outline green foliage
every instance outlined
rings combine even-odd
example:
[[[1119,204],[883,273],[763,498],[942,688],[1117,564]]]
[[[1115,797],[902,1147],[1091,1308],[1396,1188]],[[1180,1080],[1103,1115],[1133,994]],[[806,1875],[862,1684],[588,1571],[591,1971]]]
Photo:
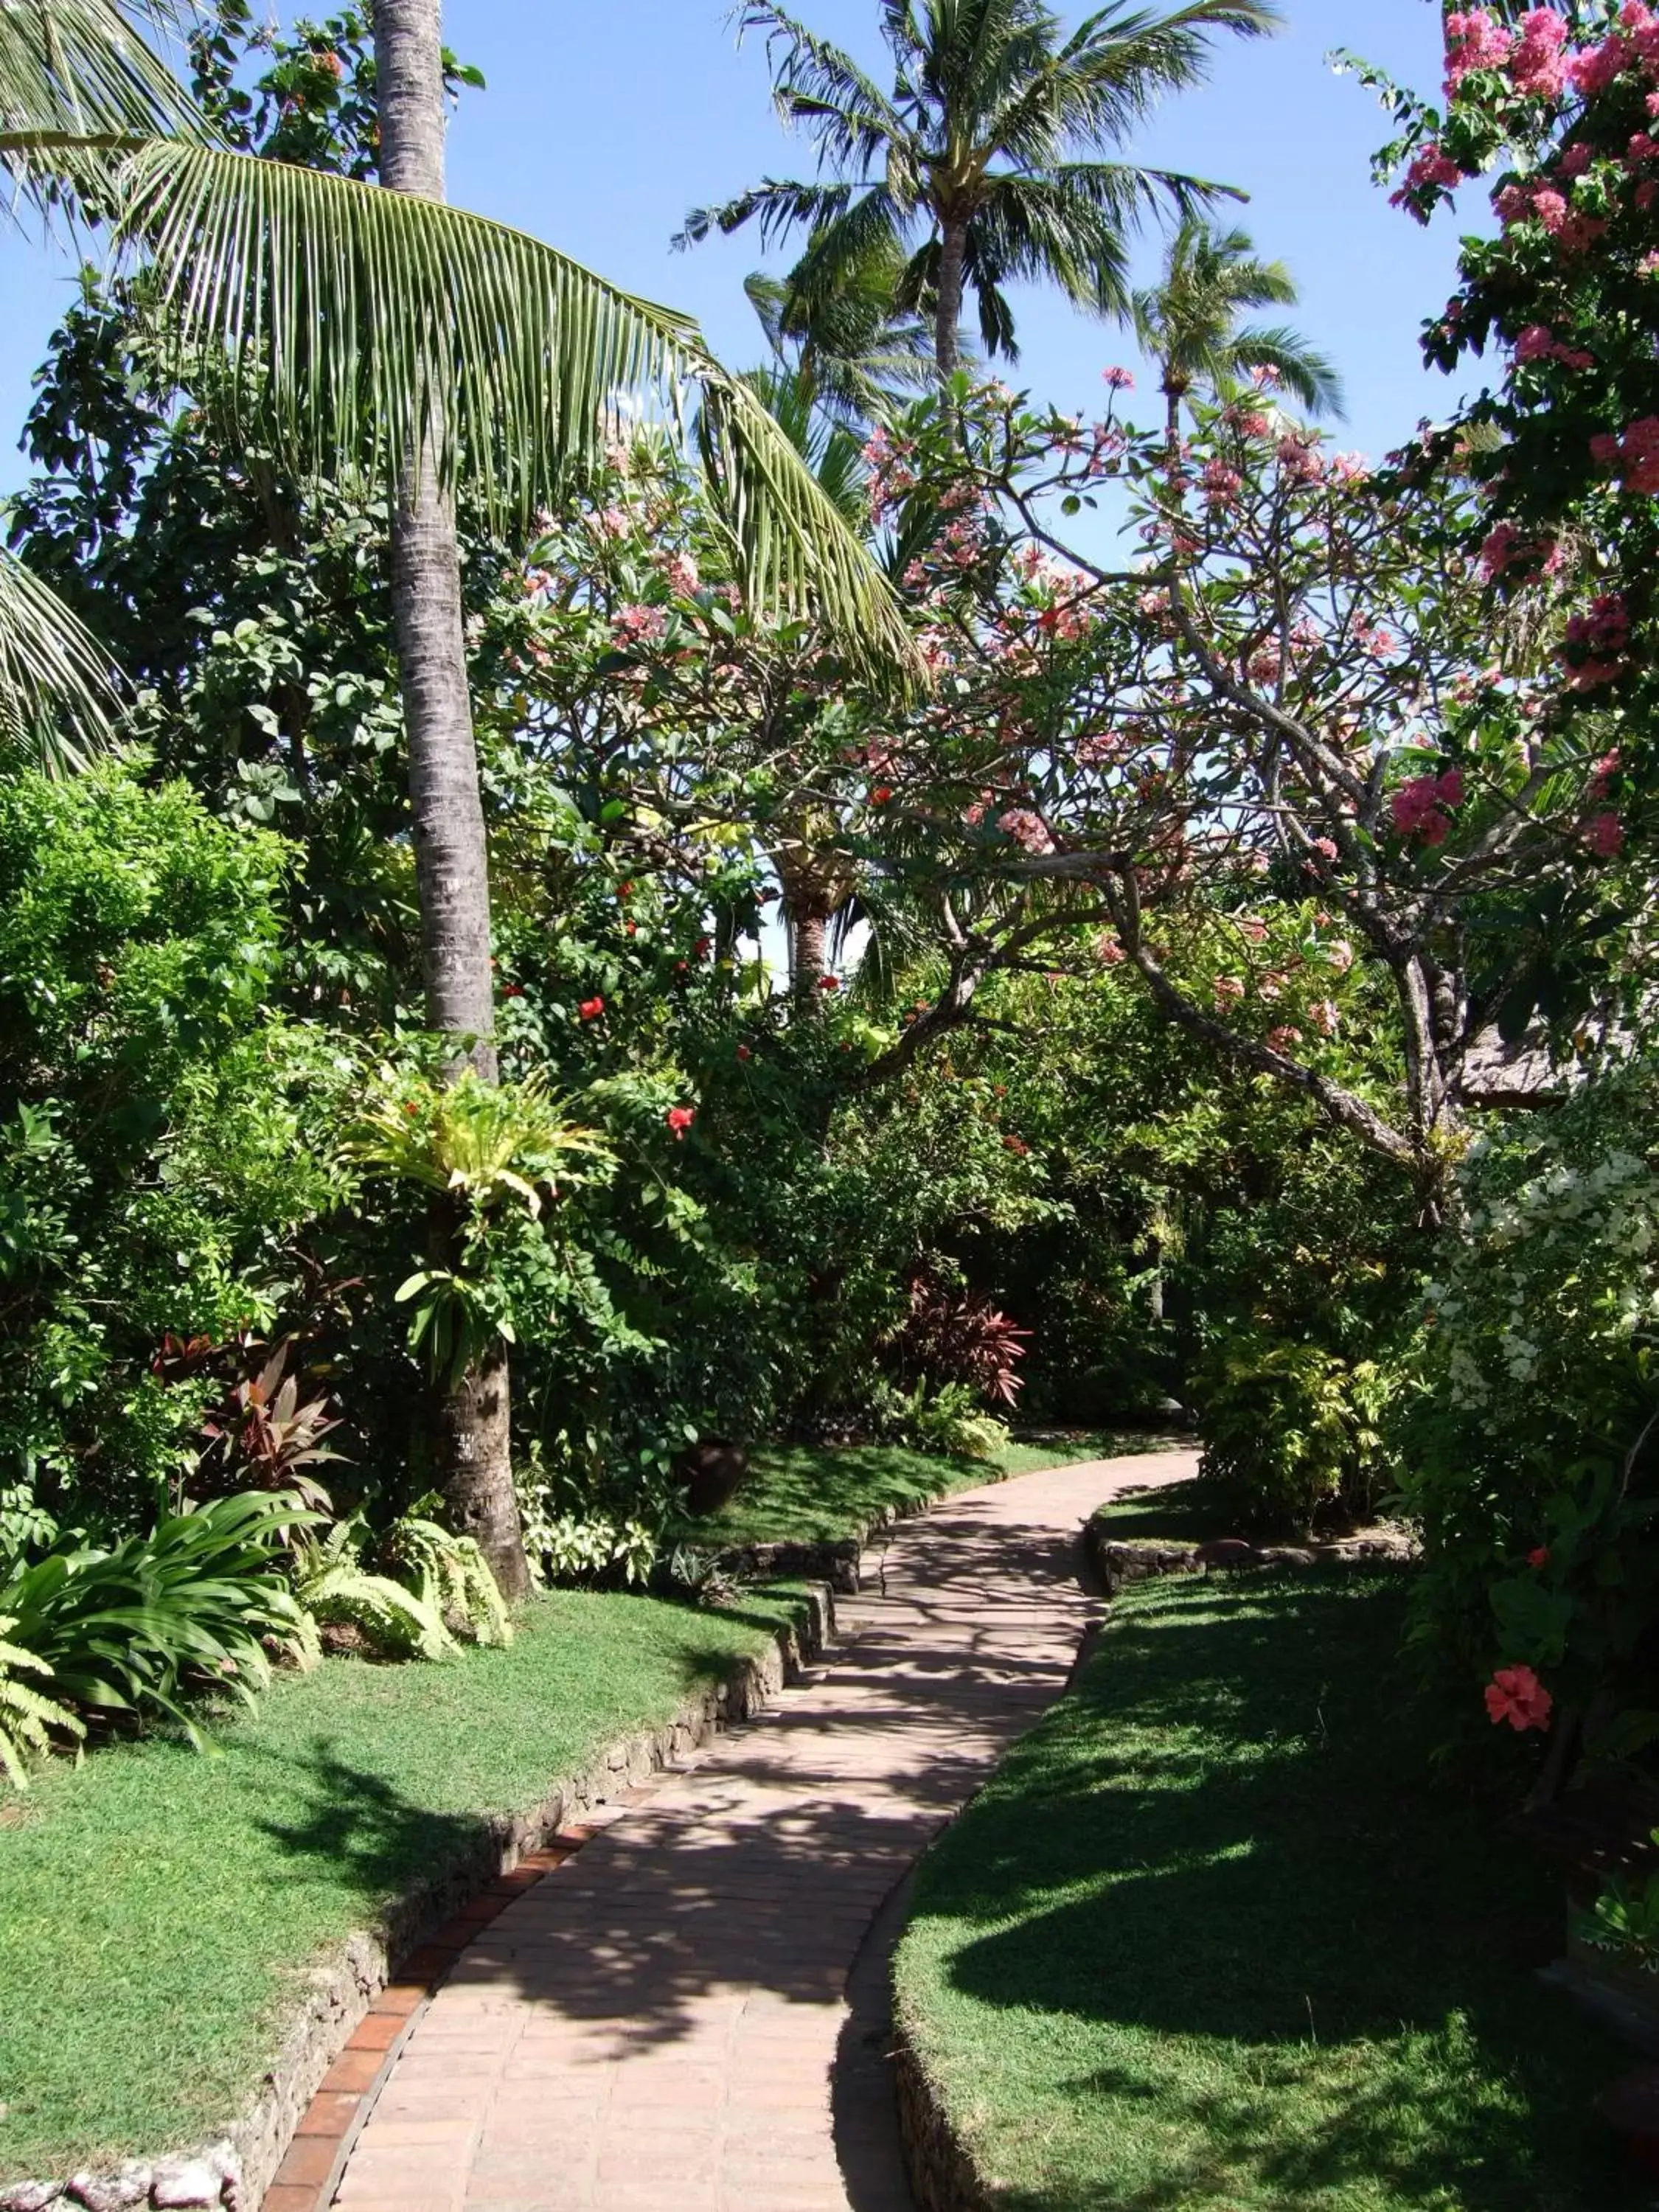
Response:
[[[454,1621],[472,1642],[504,1647],[511,1644],[514,1630],[498,1586],[474,1539],[453,1534],[428,1516],[435,1499],[420,1501],[428,1510],[407,1512],[397,1520],[380,1540],[378,1554],[384,1563],[408,1580],[422,1603],[447,1625]]]
[[[1516,1662],[1534,1668],[1572,1711],[1598,1711],[1593,1739],[1620,1705],[1650,1706],[1650,1657],[1659,1603],[1659,1558],[1653,1541],[1659,1459],[1653,1443],[1659,1399],[1659,1175],[1650,1157],[1656,1077],[1640,1064],[1590,1083],[1544,1118],[1495,1129],[1473,1152],[1462,1174],[1463,1217],[1444,1243],[1413,1352],[1416,1385],[1400,1427],[1402,1498],[1422,1529],[1425,1557],[1415,1618],[1418,1639],[1478,1679]]]
[[[271,1676],[266,1641],[295,1650],[303,1638],[303,1617],[281,1571],[276,1554],[293,1530],[312,1520],[294,1498],[254,1493],[213,1501],[199,1509],[164,1517],[150,1535],[131,1538],[109,1551],[66,1542],[0,1586],[0,1609],[9,1620],[9,1638],[48,1669],[54,1694],[98,1720],[173,1721],[198,1746],[203,1739],[185,1703],[202,1692],[234,1696],[252,1705]]]
[[[1585,1944],[1638,1966],[1645,1972],[1659,1976],[1659,1874],[1650,1874],[1643,1882],[1635,1885],[1616,1873],[1606,1880],[1589,1909],[1574,1915],[1574,1929]],[[1654,1831],[1649,1841],[1659,1845],[1659,1831]]]
[[[962,1383],[944,1383],[929,1396],[920,1383],[907,1409],[902,1430],[908,1442],[945,1457],[967,1458],[995,1465],[1000,1462],[1011,1441],[1006,1425],[981,1409],[975,1392]]]
[[[43,1753],[50,1747],[52,1731],[75,1740],[85,1736],[84,1724],[64,1705],[47,1694],[39,1683],[52,1680],[51,1663],[7,1639],[7,1633],[17,1625],[12,1617],[0,1613],[0,1771],[18,1791],[28,1788],[25,1760],[29,1753]],[[33,1682],[18,1679],[32,1675]]]
[[[202,1446],[198,1432],[211,1393],[196,1382],[172,1388],[151,1371],[167,1337],[222,1343],[250,1328],[264,1334],[306,1278],[292,1238],[341,1188],[326,1127],[344,1063],[317,1030],[288,1022],[268,1006],[279,959],[275,896],[287,855],[267,833],[220,826],[182,784],[145,788],[137,762],[109,762],[70,783],[27,775],[0,782],[0,1468],[26,1470],[38,1506],[53,1516],[134,1528],[180,1488]]]
[[[1387,1469],[1382,1425],[1395,1384],[1385,1370],[1373,1360],[1348,1362],[1314,1344],[1286,1343],[1249,1324],[1217,1334],[1192,1380],[1206,1439],[1200,1473],[1248,1522],[1310,1530],[1322,1512],[1355,1521],[1370,1513]]]
[[[363,1554],[371,1539],[361,1516],[352,1516],[321,1535],[296,1544],[292,1574],[294,1594],[309,1624],[349,1627],[362,1635],[371,1649],[385,1656],[441,1661],[453,1656],[459,1649],[431,1595],[365,1565]],[[306,1658],[314,1660],[318,1655],[314,1626],[307,1627],[304,1648]]]

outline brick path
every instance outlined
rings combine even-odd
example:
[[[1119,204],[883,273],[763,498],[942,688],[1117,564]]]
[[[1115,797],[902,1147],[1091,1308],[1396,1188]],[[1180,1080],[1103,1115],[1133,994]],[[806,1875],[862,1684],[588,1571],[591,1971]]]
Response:
[[[839,1642],[805,1685],[654,1786],[566,1866],[514,1900],[465,1953],[398,2056],[350,2157],[337,2200],[345,2212],[908,2212],[881,2047],[884,1984],[864,1942],[879,1908],[924,1844],[1063,1686],[1094,1605],[1080,1583],[1079,1530],[1090,1509],[1117,1487],[1193,1472],[1194,1455],[1170,1453],[1078,1465],[965,1493],[897,1529],[866,1561],[865,1593],[837,1603]]]

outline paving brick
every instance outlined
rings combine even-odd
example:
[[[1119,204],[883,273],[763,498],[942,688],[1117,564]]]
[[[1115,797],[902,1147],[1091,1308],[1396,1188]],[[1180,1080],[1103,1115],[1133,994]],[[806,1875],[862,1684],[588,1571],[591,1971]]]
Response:
[[[1112,1489],[1194,1472],[1194,1455],[1073,1466],[966,1494],[887,1534],[860,1597],[838,1605],[841,1645],[774,1707],[645,1790],[629,1790],[526,1858],[415,1955],[324,2086],[343,2106],[368,2089],[395,2033],[414,2019],[346,2169],[340,2212],[850,2212],[837,2147],[857,2166],[859,2212],[910,2212],[881,2063],[860,2064],[832,2115],[831,2087],[849,1971],[872,1917],[904,1868],[1064,1683],[1092,1605],[1075,1582],[1076,1529]],[[265,2212],[319,2212],[271,2194]]]

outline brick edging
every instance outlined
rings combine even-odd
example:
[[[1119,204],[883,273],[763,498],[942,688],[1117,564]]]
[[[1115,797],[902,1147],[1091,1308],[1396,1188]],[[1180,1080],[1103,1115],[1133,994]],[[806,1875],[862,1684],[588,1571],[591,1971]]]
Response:
[[[130,2160],[119,2173],[78,2174],[70,2181],[0,2184],[0,2209],[16,2198],[55,2212],[79,2212],[82,2205],[222,2207],[228,2212],[325,2212],[351,2145],[380,2086],[428,1997],[474,1936],[526,1888],[565,1862],[588,1836],[580,1814],[632,1788],[767,1704],[801,1668],[817,1657],[835,1630],[833,1596],[828,1587],[809,1589],[804,1619],[777,1629],[768,1649],[683,1705],[668,1723],[623,1737],[529,1812],[484,1822],[471,1850],[436,1880],[392,1901],[377,1929],[349,1936],[334,1960],[310,1970],[310,1990],[257,2094],[212,2148],[149,2164]],[[201,2176],[212,2194],[168,2193],[184,2172]]]

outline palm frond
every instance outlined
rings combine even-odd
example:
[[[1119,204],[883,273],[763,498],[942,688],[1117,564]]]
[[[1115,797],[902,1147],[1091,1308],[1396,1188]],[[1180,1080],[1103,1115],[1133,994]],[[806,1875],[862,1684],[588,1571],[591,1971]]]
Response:
[[[201,112],[142,31],[167,29],[179,12],[166,0],[0,0],[0,161],[24,192],[38,198],[44,188],[43,156],[60,173],[75,157],[162,135],[199,140],[208,135]]]
[[[855,187],[849,185],[827,185],[765,179],[759,185],[726,203],[689,210],[681,230],[670,241],[674,251],[684,251],[717,233],[728,236],[757,217],[763,246],[786,236],[797,227],[823,228],[842,217],[854,202]]]
[[[1341,376],[1333,362],[1289,325],[1268,327],[1246,326],[1237,332],[1230,343],[1231,367],[1243,370],[1267,367],[1275,370],[1285,389],[1312,413],[1329,415],[1341,420],[1345,412],[1345,394]]]
[[[786,119],[803,121],[818,146],[821,163],[856,167],[866,173],[904,133],[902,120],[878,87],[848,54],[780,8],[754,0],[741,12],[740,35],[754,29],[764,33],[773,71],[775,104]],[[781,48],[781,59],[772,59],[775,50]]]
[[[0,550],[0,751],[56,774],[70,770],[109,741],[121,709],[117,674],[109,653],[58,596],[15,556]]]
[[[155,143],[136,153],[121,170],[123,237],[147,246],[185,344],[222,350],[237,371],[245,404],[309,465],[402,483],[426,450],[447,489],[461,481],[494,518],[524,522],[597,462],[605,440],[643,405],[679,422],[686,386],[699,389],[713,485],[757,598],[789,613],[815,611],[852,660],[872,672],[915,671],[914,649],[890,588],[761,405],[714,360],[691,319],[625,293],[538,240],[482,217],[331,175],[199,147]]]

